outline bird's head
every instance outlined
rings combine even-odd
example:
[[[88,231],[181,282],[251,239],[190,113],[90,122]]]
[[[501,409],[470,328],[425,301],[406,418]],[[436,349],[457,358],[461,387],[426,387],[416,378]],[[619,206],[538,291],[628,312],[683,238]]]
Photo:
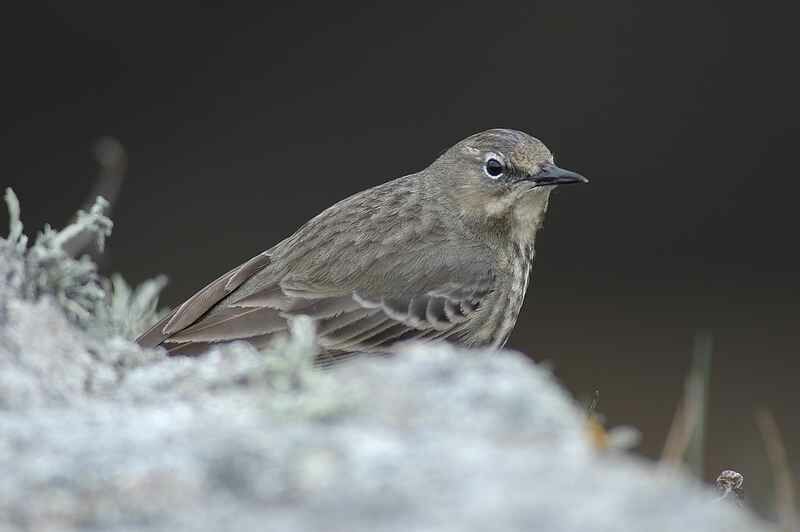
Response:
[[[464,217],[479,224],[489,221],[505,221],[521,228],[527,227],[535,229],[541,222],[548,203],[549,194],[557,185],[589,182],[586,178],[574,172],[560,168],[554,164],[553,155],[541,141],[523,132],[507,129],[491,129],[473,135],[461,141],[442,154],[426,171],[441,187],[441,192],[448,195]]]

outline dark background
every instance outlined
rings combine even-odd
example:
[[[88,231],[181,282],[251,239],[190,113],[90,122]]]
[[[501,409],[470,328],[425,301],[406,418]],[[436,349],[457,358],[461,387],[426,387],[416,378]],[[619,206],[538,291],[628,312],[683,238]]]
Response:
[[[562,165],[591,177],[589,185],[557,191],[540,241],[532,288],[510,346],[552,363],[558,375],[581,400],[600,390],[600,408],[611,425],[631,424],[643,429],[642,451],[651,457],[659,454],[688,369],[694,331],[711,330],[715,343],[710,398],[707,477],[729,467],[744,473],[746,490],[756,499],[770,499],[770,470],[752,414],[757,406],[767,406],[777,415],[797,477],[800,463],[800,424],[797,411],[800,362],[800,252],[798,248],[798,82],[794,16],[762,5],[699,1],[683,6],[675,3],[527,1],[512,5],[495,2],[449,8],[398,2],[370,8],[304,4],[296,8],[207,9],[90,2],[16,5],[2,21],[2,176],[19,194],[29,232],[48,221],[61,226],[89,194],[95,170],[89,147],[101,135],[117,136],[129,151],[130,171],[115,212],[110,268],[137,282],[163,271],[172,281],[162,301],[173,306],[219,274],[273,244],[328,205],[359,190],[425,167],[442,149],[473,132],[492,127],[520,128],[546,141]]]

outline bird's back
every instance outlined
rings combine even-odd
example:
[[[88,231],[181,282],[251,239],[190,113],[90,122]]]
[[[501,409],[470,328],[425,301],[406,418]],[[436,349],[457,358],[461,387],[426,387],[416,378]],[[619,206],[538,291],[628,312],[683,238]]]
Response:
[[[555,166],[552,154],[542,142],[520,131],[496,128],[473,135],[453,145],[424,170],[355,194],[322,212],[285,240],[212,282],[138,340],[144,346],[164,345],[172,354],[199,352],[216,343],[242,339],[260,347],[287,330],[287,321],[300,314],[315,318],[323,354],[385,351],[400,341],[416,339],[457,341],[469,345],[503,345],[514,327],[528,283],[536,231],[541,225],[553,186],[587,181],[583,176]]]
[[[322,352],[334,355],[352,351],[385,351],[399,341],[415,339],[447,339],[468,344],[497,343],[497,333],[487,330],[488,318],[494,320],[493,310],[485,308],[495,292],[498,272],[493,250],[459,224],[458,218],[445,202],[439,203],[417,173],[356,194],[323,211],[284,241],[224,275],[193,296],[138,340],[144,346],[164,345],[172,354],[195,354],[218,342],[245,340],[259,347],[287,329],[287,319],[302,313],[316,318]]]

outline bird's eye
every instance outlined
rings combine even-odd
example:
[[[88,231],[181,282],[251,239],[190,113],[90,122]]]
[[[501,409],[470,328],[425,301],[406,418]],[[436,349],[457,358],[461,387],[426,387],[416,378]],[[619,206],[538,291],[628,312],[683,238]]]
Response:
[[[504,166],[501,162],[494,158],[489,158],[486,162],[484,166],[484,171],[490,178],[494,179],[498,179],[504,172]]]

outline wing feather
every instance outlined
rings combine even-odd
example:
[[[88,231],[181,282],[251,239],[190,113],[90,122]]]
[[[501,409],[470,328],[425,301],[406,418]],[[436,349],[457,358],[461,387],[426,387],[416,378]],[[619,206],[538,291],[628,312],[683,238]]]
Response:
[[[212,309],[217,303],[237,288],[246,280],[270,264],[270,256],[266,253],[261,253],[236,268],[231,270],[214,281],[190,298],[177,309],[161,320],[140,336],[136,341],[144,347],[155,347],[171,336],[194,323],[202,316]]]
[[[243,309],[229,307],[211,317],[207,320],[203,320],[167,338],[165,343],[204,342],[216,342],[238,340],[277,332],[287,329],[286,320],[274,309],[268,307]]]
[[[183,303],[165,325],[163,329],[164,334],[169,336],[185,328],[193,323],[221,300],[258,271],[270,264],[270,259],[267,254],[263,253],[254,257],[240,266],[230,271],[213,282]]]
[[[139,344],[150,347],[163,344],[170,354],[196,354],[219,342],[245,340],[260,348],[267,344],[274,335],[287,331],[287,320],[296,315],[308,315],[316,321],[322,360],[337,360],[349,352],[387,352],[393,343],[407,340],[461,338],[468,332],[470,323],[494,287],[494,273],[488,263],[476,261],[473,268],[443,269],[440,263],[420,269],[400,292],[388,297],[366,291],[342,287],[331,281],[312,280],[297,273],[281,274],[278,266],[267,268],[275,259],[265,252],[223,275],[193,296],[173,313],[139,338]],[[365,286],[380,286],[365,280]],[[390,270],[389,265],[382,265],[386,272]]]

